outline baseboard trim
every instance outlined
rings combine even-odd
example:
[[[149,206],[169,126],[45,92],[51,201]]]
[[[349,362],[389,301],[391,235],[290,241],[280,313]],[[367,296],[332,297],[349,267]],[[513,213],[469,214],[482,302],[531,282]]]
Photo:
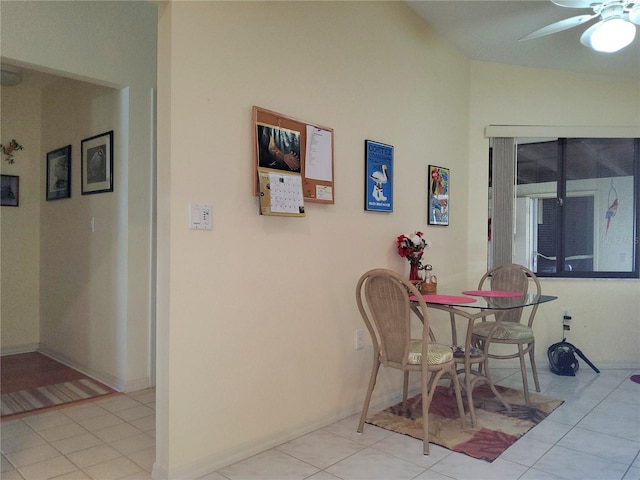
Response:
[[[232,464],[238,462],[319,429],[361,412],[362,406],[361,399],[356,404],[335,414],[331,414],[315,422],[296,429],[287,429],[267,437],[222,451],[194,462],[166,470],[154,463],[152,475],[152,480],[167,480],[175,478],[186,480],[193,480]],[[402,401],[402,393],[390,395],[385,391],[382,396],[375,397],[375,391],[369,411],[379,410]],[[410,388],[410,397],[420,392],[419,384],[416,388]],[[358,424],[354,423],[354,432]]]
[[[110,375],[95,371],[77,363],[69,358],[59,354],[47,348],[46,346],[40,345],[38,352],[82,373],[93,379],[98,381],[119,392],[123,392],[125,385],[124,381]]]
[[[2,348],[0,351],[0,356],[14,355],[18,354],[29,353],[37,351],[39,347],[39,343],[32,343],[26,344],[21,345]]]

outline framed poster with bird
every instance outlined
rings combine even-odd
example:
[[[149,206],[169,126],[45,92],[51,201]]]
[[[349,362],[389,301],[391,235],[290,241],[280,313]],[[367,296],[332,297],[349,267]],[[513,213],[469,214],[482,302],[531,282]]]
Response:
[[[366,211],[393,212],[393,164],[394,148],[393,146],[370,140],[365,140],[365,203],[364,207]]]

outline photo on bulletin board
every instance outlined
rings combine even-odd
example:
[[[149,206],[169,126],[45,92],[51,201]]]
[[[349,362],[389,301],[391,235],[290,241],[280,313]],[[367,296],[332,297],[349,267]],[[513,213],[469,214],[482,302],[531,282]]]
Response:
[[[301,132],[271,125],[257,123],[258,152],[258,161],[259,167],[281,170],[287,172],[301,172],[300,133]]]
[[[393,146],[370,140],[365,140],[365,211],[393,212],[393,164],[394,148]]]
[[[449,225],[449,197],[450,173],[448,168],[431,165],[429,165],[428,174],[428,224],[433,225]]]

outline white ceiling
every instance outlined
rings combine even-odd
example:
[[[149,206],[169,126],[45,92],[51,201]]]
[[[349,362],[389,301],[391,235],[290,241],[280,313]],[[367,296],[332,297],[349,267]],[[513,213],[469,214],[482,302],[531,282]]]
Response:
[[[558,7],[549,0],[506,0],[496,1],[474,0],[423,0],[406,2],[434,29],[473,60],[570,71],[582,73],[611,75],[640,80],[640,28],[633,43],[617,53],[609,54],[596,52],[582,45],[579,40],[581,33],[598,20],[593,20],[581,26],[536,39],[519,42],[518,39],[537,29],[557,21],[578,15],[592,13],[591,10]]]

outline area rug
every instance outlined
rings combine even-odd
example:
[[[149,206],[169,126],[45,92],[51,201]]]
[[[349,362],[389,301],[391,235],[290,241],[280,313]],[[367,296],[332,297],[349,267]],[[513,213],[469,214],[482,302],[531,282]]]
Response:
[[[640,375],[632,375],[630,378],[633,382],[638,383],[640,383]]]
[[[471,427],[470,414],[466,414],[466,428],[462,429],[454,395],[446,387],[438,386],[429,409],[429,441],[453,451],[460,452],[472,457],[492,462],[510,446],[562,404],[562,400],[551,399],[535,393],[530,393],[530,406],[525,405],[523,391],[497,386],[499,392],[511,406],[511,413],[507,412],[505,408],[495,397],[487,386],[483,384],[474,389],[473,394],[477,420],[477,427]],[[407,410],[403,409],[401,402],[367,418],[367,423],[422,440],[422,409],[421,394],[407,400]]]
[[[90,379],[81,379],[79,380],[66,382],[53,385],[22,390],[16,392],[6,393],[1,395],[1,402],[0,413],[2,417],[28,412],[54,406],[57,406],[69,403],[101,396],[113,393],[113,391],[101,384]]]

